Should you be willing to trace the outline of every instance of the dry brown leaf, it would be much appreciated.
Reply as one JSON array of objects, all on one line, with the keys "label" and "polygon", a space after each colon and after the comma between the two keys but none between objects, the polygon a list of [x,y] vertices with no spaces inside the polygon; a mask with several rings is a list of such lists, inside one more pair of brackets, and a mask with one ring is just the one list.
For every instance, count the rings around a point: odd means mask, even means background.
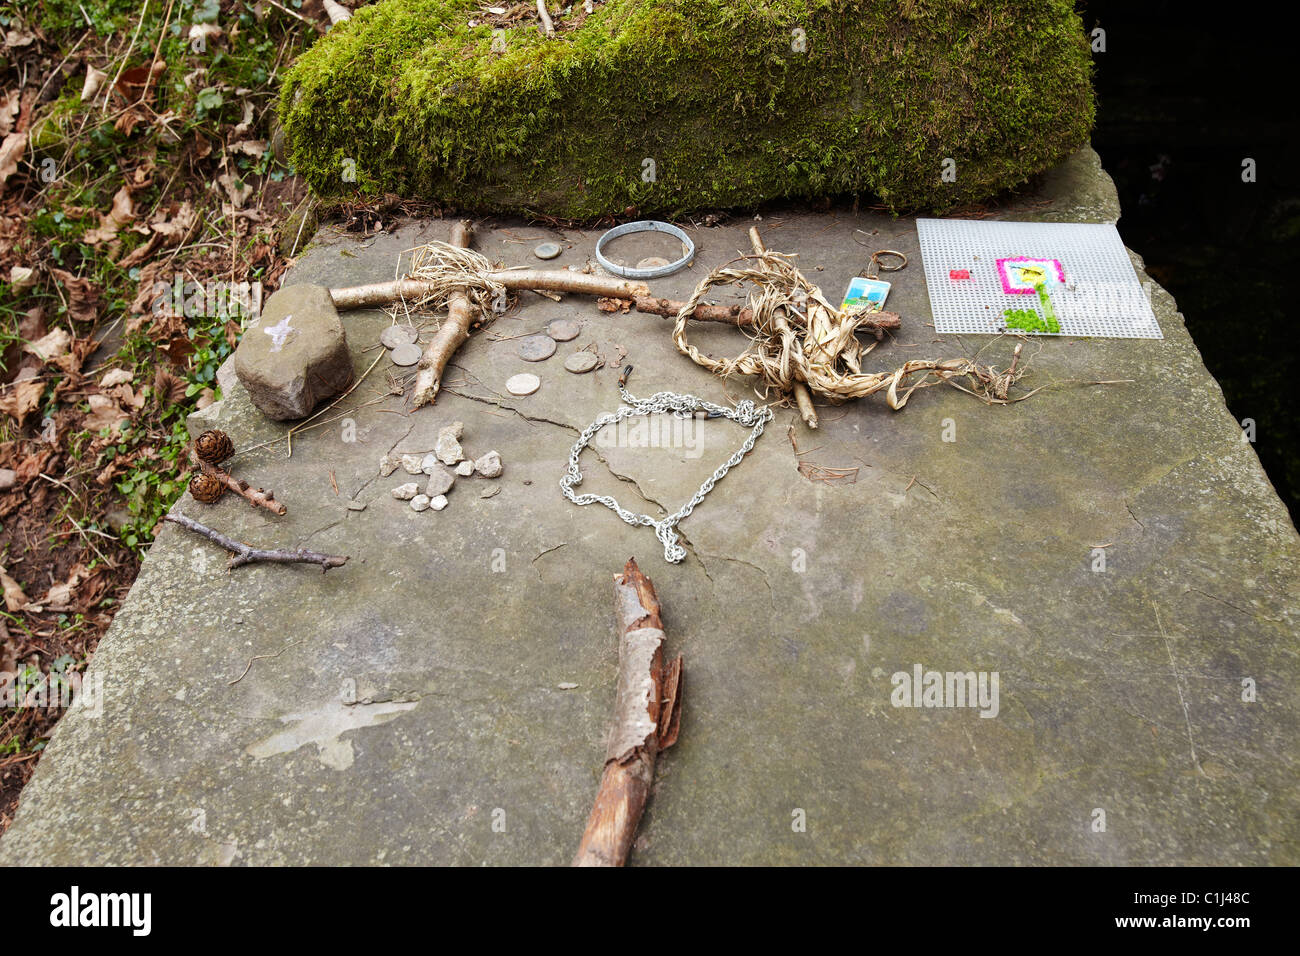
[{"label": "dry brown leaf", "polygon": [[78,321],[92,321],[98,316],[98,304],[101,290],[89,279],[76,276],[66,270],[51,268],[50,273],[63,288],[69,301],[69,318]]},{"label": "dry brown leaf", "polygon": [[25,131],[9,133],[0,144],[0,195],[2,195],[8,179],[18,169],[18,164],[25,152],[28,136]]},{"label": "dry brown leaf", "polygon": [[171,218],[167,220],[165,212],[157,215],[151,224],[151,228],[170,242],[182,242],[186,240],[198,222],[198,215],[191,202],[185,201],[174,213]]},{"label": "dry brown leaf", "polygon": [[115,368],[106,372],[102,377],[99,383],[101,390],[106,390],[116,386],[131,382],[135,376],[131,370]]},{"label": "dry brown leaf", "polygon": [[71,334],[64,329],[56,327],[41,338],[24,344],[23,351],[35,356],[43,363],[68,353],[72,338]]},{"label": "dry brown leaf", "polygon": [[115,387],[108,393],[113,398],[125,409],[139,409],[143,407],[145,400],[145,393],[143,388],[137,393],[127,384],[122,384]]},{"label": "dry brown leaf", "polygon": [[6,136],[14,130],[14,124],[20,109],[20,92],[15,88],[4,99],[0,99],[0,137]]},{"label": "dry brown leaf", "polygon": [[183,402],[186,396],[187,385],[185,380],[160,366],[156,370],[153,385],[154,391],[162,403],[175,405]]},{"label": "dry brown leaf", "polygon": [[86,76],[80,98],[83,102],[94,98],[102,86],[107,74],[88,63]]},{"label": "dry brown leaf", "polygon": [[267,146],[266,142],[262,140],[246,140],[229,145],[229,149],[232,153],[237,152],[241,152],[255,159],[259,159],[265,154]]},{"label": "dry brown leaf", "polygon": [[71,570],[67,579],[63,582],[52,586],[46,594],[36,602],[27,605],[25,609],[31,612],[50,611],[66,611],[71,609],[71,602],[77,588],[81,584],[85,577],[87,569],[84,565],[78,564]]},{"label": "dry brown leaf", "polygon": [[26,595],[20,584],[9,575],[4,567],[0,565],[0,584],[3,588],[3,598],[8,612],[16,612],[26,607],[29,603]]},{"label": "dry brown leaf", "polygon": [[129,415],[123,410],[107,395],[98,394],[89,396],[88,400],[90,410],[83,419],[83,427],[93,432],[97,432],[108,427],[115,435],[120,429],[121,425],[129,420]]},{"label": "dry brown leaf", "polygon": [[98,245],[114,239],[120,230],[134,219],[134,207],[131,193],[126,186],[122,186],[114,196],[110,213],[100,216],[100,225],[96,228],[88,231],[82,236],[82,241],[90,245]]},{"label": "dry brown leaf", "polygon": [[0,414],[8,414],[21,427],[28,416],[38,407],[45,388],[44,383],[36,379],[28,379],[14,383],[0,393]]}]

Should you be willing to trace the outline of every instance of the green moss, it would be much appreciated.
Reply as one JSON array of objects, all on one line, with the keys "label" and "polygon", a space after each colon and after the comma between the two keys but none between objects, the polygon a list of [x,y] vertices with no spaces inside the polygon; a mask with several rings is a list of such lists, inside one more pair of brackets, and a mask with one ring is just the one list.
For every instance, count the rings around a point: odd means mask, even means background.
[{"label": "green moss", "polygon": [[[755,4],[709,0],[604,0],[581,25],[547,41],[531,23],[503,31],[504,51],[493,52],[493,29],[467,25],[480,11],[480,0],[385,0],[365,8],[310,49],[286,75],[279,106],[294,166],[322,196],[394,193],[472,208],[585,218],[625,212],[669,214],[847,192],[875,196],[893,210],[942,209],[987,198],[1040,172],[1086,141],[1093,117],[1089,53],[1081,25],[1068,0],[1046,0],[1037,4],[953,0],[867,3],[848,0],[768,0]],[[791,49],[796,27],[806,35],[806,51]],[[942,181],[946,158],[955,161],[955,182]]]}]

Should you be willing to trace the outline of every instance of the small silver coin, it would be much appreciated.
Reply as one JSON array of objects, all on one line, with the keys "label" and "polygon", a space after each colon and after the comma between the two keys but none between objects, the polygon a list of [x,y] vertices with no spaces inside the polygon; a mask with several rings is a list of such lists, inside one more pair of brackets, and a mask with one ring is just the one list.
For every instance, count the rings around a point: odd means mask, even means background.
[{"label": "small silver coin", "polygon": [[390,353],[390,357],[393,363],[399,366],[410,366],[418,363],[422,355],[422,351],[418,345],[410,343],[397,346]]},{"label": "small silver coin", "polygon": [[547,334],[553,339],[559,342],[570,341],[579,335],[582,327],[579,321],[571,319],[556,319],[547,324]]},{"label": "small silver coin", "polygon": [[411,325],[390,325],[383,330],[380,335],[380,343],[386,348],[391,350],[403,345],[416,343],[418,336],[418,331]]},{"label": "small silver coin", "polygon": [[590,352],[582,351],[570,355],[564,362],[565,369],[573,373],[578,374],[589,372],[597,366],[598,362],[597,356]]},{"label": "small silver coin", "polygon": [[562,251],[562,247],[557,243],[553,242],[545,242],[535,246],[533,251],[535,256],[541,259],[546,260],[554,259],[560,255]]},{"label": "small silver coin", "polygon": [[542,361],[551,357],[556,352],[556,341],[548,335],[542,334],[528,336],[522,339],[518,347],[518,355],[526,361],[533,362]]},{"label": "small silver coin", "polygon": [[511,395],[522,396],[530,395],[540,388],[540,379],[535,375],[528,373],[521,373],[509,378],[506,383],[507,390]]}]

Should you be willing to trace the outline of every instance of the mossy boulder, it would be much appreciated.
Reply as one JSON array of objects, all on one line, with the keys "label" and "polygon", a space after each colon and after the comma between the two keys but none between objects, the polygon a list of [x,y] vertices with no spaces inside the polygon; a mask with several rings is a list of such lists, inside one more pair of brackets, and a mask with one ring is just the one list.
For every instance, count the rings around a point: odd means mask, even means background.
[{"label": "mossy boulder", "polygon": [[748,206],[767,200],[853,193],[879,200],[893,210],[937,210],[990,197],[1053,165],[1087,140],[1094,114],[1089,45],[1071,0],[911,0],[603,0],[587,15],[580,0],[556,20],[556,37],[544,38],[524,3],[509,8],[514,26],[494,26],[488,0],[387,0],[362,9],[303,54],[285,77],[279,108],[294,167],[323,196],[393,193],[477,209],[581,219],[635,211],[669,215],[694,209]]}]

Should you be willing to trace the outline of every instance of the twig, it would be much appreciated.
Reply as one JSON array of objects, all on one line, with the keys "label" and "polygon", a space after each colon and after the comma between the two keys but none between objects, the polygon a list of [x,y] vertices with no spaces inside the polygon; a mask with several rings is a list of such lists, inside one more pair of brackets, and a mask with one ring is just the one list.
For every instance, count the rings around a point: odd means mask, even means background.
[{"label": "twig", "polygon": [[232,686],[242,680],[251,669],[253,663],[259,660],[268,659],[276,659],[289,649],[305,642],[301,639],[284,646],[282,649],[274,654],[253,656],[248,662],[245,669],[240,676],[233,680],[228,682],[228,686]]},{"label": "twig", "polygon": [[217,531],[181,514],[163,516],[163,520],[171,522],[209,539],[232,554],[226,568],[231,569],[247,564],[260,562],[283,563],[310,563],[320,565],[323,573],[334,567],[341,567],[349,560],[349,556],[334,555],[303,549],[259,549],[236,541]]},{"label": "twig", "polygon": [[[106,91],[104,101],[101,107],[101,113],[106,110],[112,92],[116,87],[137,40],[148,10],[150,0],[145,0],[140,18],[138,22],[125,55],[122,59],[116,75]],[[152,69],[153,65],[151,62],[150,67],[150,82],[152,79]]]},{"label": "twig", "polygon": [[[457,349],[468,339],[471,325],[478,314],[463,289],[451,293],[448,302],[448,319],[440,327],[425,349],[419,362],[412,400],[414,407],[418,408],[435,400],[446,365]],[[466,220],[452,226],[449,245],[468,249],[472,236],[472,224]]]},{"label": "twig", "polygon": [[193,448],[190,448],[190,462],[203,473],[220,481],[230,489],[256,506],[262,507],[282,517],[287,511],[286,506],[274,499],[274,493],[252,488],[248,482],[237,479],[221,468],[198,458]]},{"label": "twig", "polygon": [[553,38],[555,34],[553,22],[546,8],[545,0],[536,0],[536,7],[544,34],[548,38]]}]

